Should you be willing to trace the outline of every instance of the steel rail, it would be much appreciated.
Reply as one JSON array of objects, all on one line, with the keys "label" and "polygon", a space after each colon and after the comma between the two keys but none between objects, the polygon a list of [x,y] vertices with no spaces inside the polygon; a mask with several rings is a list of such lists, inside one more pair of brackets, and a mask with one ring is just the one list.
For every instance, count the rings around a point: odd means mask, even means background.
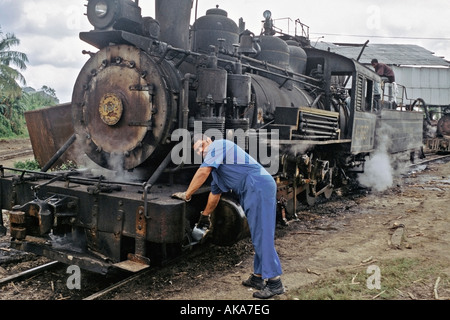
[{"label": "steel rail", "polygon": [[0,279],[0,285],[4,285],[5,284],[13,281],[22,279],[42,272],[52,268],[61,263],[57,261],[53,261],[46,264],[29,269],[22,272],[5,277]]}]

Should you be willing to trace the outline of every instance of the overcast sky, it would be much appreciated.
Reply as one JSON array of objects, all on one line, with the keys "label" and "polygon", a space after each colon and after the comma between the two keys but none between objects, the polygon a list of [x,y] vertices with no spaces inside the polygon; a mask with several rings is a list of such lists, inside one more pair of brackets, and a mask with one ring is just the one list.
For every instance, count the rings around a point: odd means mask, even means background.
[{"label": "overcast sky", "polygon": [[[261,0],[198,0],[198,16],[204,15],[207,10],[217,5],[228,12],[228,17],[237,22],[242,17],[246,23],[246,28],[252,31],[256,34],[260,33],[263,19],[262,15],[265,10],[270,10],[277,26],[285,32],[294,32],[294,21],[297,19],[309,26],[310,38],[313,45],[317,41],[363,43],[368,40],[373,43],[417,44],[450,61],[450,2],[446,0],[380,0],[376,1],[360,0],[316,0],[312,1],[292,0],[279,0],[275,1]],[[70,102],[74,83],[81,68],[88,59],[87,55],[82,55],[82,50],[97,50],[79,39],[79,32],[93,30],[85,15],[87,0],[0,0],[0,25],[3,33],[14,33],[21,41],[20,46],[13,49],[26,53],[30,61],[27,70],[23,72],[29,86],[40,89],[44,84],[56,90],[56,94],[61,103]],[[154,16],[154,0],[139,0],[143,16]]]}]

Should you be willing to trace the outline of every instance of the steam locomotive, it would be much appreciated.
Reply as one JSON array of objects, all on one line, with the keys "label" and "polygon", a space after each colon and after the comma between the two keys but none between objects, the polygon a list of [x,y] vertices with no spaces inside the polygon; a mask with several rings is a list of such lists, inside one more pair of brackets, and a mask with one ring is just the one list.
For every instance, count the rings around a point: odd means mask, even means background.
[{"label": "steam locomotive", "polygon": [[[94,29],[80,34],[81,40],[97,48],[98,52],[86,52],[90,57],[80,72],[74,86],[72,100],[65,112],[49,111],[59,118],[39,127],[40,131],[52,127],[52,138],[65,137],[65,141],[39,172],[20,170],[12,175],[11,168],[1,167],[0,204],[9,218],[12,247],[42,255],[95,272],[106,274],[116,268],[136,271],[166,262],[201,243],[192,238],[193,227],[206,203],[209,187],[205,185],[188,203],[170,197],[174,192],[185,191],[199,164],[191,147],[191,137],[197,130],[218,139],[232,139],[266,167],[277,183],[277,198],[288,214],[294,215],[300,203],[314,204],[319,197],[329,198],[335,188],[347,183],[364,170],[365,162],[381,143],[380,135],[388,135],[390,154],[417,151],[422,145],[423,113],[395,110],[389,102],[377,100],[376,87],[383,80],[370,69],[352,59],[311,47],[307,33],[291,35],[276,31],[270,12],[265,10],[262,33],[258,35],[246,29],[242,18],[237,25],[220,7],[210,9],[190,26],[193,0],[155,0],[155,18],[143,17],[137,0],[88,0],[87,16]],[[218,245],[230,245],[249,235],[245,214],[231,191],[224,195],[212,216],[211,241]],[[73,155],[86,155],[95,167],[66,171],[47,171],[70,149]],[[53,140],[30,134],[35,151]]]},{"label": "steam locomotive", "polygon": [[425,105],[425,109],[424,134],[424,144],[427,149],[433,152],[446,154],[450,152],[450,107],[443,108],[442,116],[438,120],[434,120],[432,116],[432,112],[428,111],[425,103],[423,100],[423,105]]}]

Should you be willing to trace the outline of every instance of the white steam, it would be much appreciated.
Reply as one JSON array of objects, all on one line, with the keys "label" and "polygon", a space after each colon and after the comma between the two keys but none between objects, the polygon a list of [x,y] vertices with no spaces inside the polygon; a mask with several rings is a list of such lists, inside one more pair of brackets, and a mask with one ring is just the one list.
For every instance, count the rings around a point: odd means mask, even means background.
[{"label": "white steam", "polygon": [[378,144],[375,151],[370,157],[366,158],[364,174],[358,175],[358,181],[362,186],[370,188],[380,192],[390,188],[393,184],[393,173],[394,171],[391,164],[391,158],[388,152],[391,141],[389,132],[391,132],[392,128],[386,126],[377,132],[377,140]]},{"label": "white steam", "polygon": [[390,159],[388,154],[384,152],[376,152],[365,164],[365,173],[358,175],[358,182],[362,185],[373,189],[377,191],[383,191],[387,189],[392,186],[393,182],[393,170],[391,166]]}]

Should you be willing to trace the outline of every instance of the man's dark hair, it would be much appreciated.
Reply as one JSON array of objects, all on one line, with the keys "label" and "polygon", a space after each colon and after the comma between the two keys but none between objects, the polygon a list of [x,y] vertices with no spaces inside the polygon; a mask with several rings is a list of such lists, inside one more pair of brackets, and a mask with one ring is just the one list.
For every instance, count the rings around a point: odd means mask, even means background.
[{"label": "man's dark hair", "polygon": [[372,59],[371,64],[376,63],[378,63],[378,60],[376,59]]}]

